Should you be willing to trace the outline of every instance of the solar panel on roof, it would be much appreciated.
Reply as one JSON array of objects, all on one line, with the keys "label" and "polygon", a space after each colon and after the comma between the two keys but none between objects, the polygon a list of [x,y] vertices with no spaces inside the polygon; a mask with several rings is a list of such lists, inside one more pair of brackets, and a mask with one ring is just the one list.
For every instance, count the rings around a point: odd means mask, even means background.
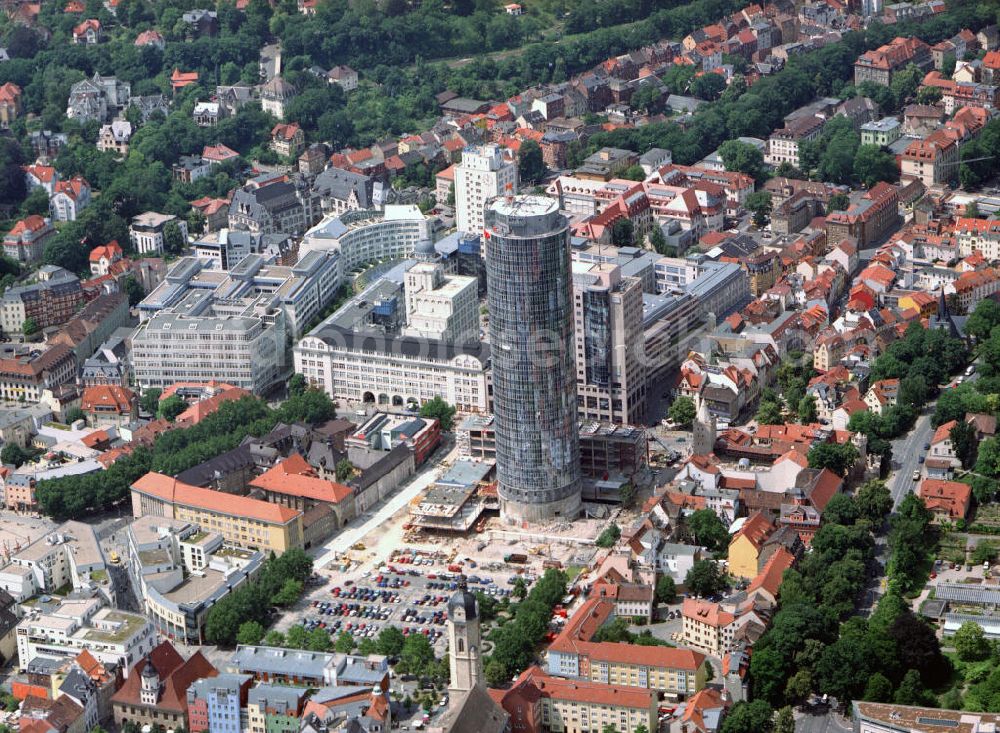
[{"label": "solar panel on roof", "polygon": [[960,725],[958,720],[945,719],[928,717],[917,717],[917,723],[925,725],[933,725],[952,728],[956,728]]}]

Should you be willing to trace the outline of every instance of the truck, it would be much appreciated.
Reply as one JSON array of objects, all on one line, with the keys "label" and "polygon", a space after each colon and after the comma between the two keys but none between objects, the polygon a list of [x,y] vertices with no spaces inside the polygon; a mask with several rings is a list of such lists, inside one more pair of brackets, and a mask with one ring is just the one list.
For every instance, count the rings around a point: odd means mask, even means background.
[{"label": "truck", "polygon": [[527,563],[528,559],[526,554],[521,553],[512,553],[505,555],[504,560],[506,563],[513,564],[523,564]]}]

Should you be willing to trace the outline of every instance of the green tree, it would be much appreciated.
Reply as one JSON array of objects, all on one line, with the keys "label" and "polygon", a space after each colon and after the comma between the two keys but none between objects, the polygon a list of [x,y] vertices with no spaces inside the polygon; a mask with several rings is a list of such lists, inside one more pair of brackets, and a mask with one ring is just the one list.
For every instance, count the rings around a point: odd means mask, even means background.
[{"label": "green tree", "polygon": [[421,417],[434,419],[438,420],[443,431],[448,432],[452,430],[454,426],[454,417],[457,410],[455,406],[451,405],[439,396],[436,396],[421,406],[419,413]]},{"label": "green tree", "polygon": [[79,420],[86,420],[86,415],[80,407],[74,406],[68,410],[63,421],[67,424],[71,424]]},{"label": "green tree", "polygon": [[635,505],[637,494],[635,486],[630,482],[626,482],[619,487],[619,497],[621,504],[624,508],[631,508]]},{"label": "green tree", "polygon": [[657,603],[662,604],[670,604],[676,601],[676,588],[675,583],[672,577],[668,575],[661,575],[657,580],[655,588],[655,595]]},{"label": "green tree", "polygon": [[522,183],[534,184],[542,180],[546,174],[547,170],[543,158],[541,149],[536,141],[528,139],[521,144],[518,155],[519,173],[519,178]]},{"label": "green tree", "polygon": [[347,631],[342,631],[338,636],[334,645],[334,649],[339,653],[350,654],[355,649],[355,641],[353,635]]},{"label": "green tree", "polygon": [[699,596],[708,597],[722,592],[728,586],[725,576],[720,572],[718,564],[712,560],[706,559],[696,561],[686,575],[684,583],[689,592]]},{"label": "green tree", "polygon": [[302,582],[294,578],[287,578],[278,591],[271,598],[271,603],[277,606],[290,606],[295,604],[301,596],[304,586]]},{"label": "green tree", "polygon": [[975,463],[978,441],[976,428],[963,420],[957,422],[950,431],[949,436],[956,455],[962,463],[962,467],[968,469]]},{"label": "green tree", "polygon": [[28,317],[22,322],[21,330],[24,336],[30,336],[39,332],[40,328],[38,322],[32,317]]},{"label": "green tree", "polygon": [[953,636],[953,644],[960,659],[966,662],[979,661],[990,657],[991,647],[985,636],[983,627],[974,622],[968,621],[963,623]]},{"label": "green tree", "polygon": [[377,638],[378,649],[379,653],[387,656],[398,656],[402,652],[405,641],[405,638],[401,630],[397,626],[387,625],[380,632]]},{"label": "green tree", "polygon": [[180,227],[176,221],[170,221],[164,226],[163,235],[163,244],[164,252],[168,254],[178,255],[186,249],[187,244]]},{"label": "green tree", "polygon": [[304,374],[296,373],[289,379],[288,386],[288,392],[290,396],[300,396],[305,393],[308,386]]},{"label": "green tree", "polygon": [[778,710],[774,729],[774,733],[795,733],[795,723],[793,711],[791,707],[787,705]]},{"label": "green tree", "polygon": [[510,682],[510,677],[504,664],[491,658],[484,666],[484,675],[486,680],[490,687],[498,688]]},{"label": "green tree", "polygon": [[811,395],[804,395],[798,402],[798,406],[797,410],[799,422],[804,425],[815,423],[818,418],[818,414],[816,404],[816,397]]},{"label": "green tree", "polygon": [[774,729],[774,710],[766,701],[757,699],[751,702],[743,701],[737,702],[723,720],[720,733],[771,733]]},{"label": "green tree", "polygon": [[880,181],[891,182],[898,180],[898,167],[894,156],[875,145],[861,145],[857,150],[853,163],[854,176],[866,186],[870,188]]},{"label": "green tree", "polygon": [[847,193],[835,193],[830,198],[827,204],[827,212],[838,211],[844,211],[848,209],[850,205],[850,199]]},{"label": "green tree", "polygon": [[159,402],[157,413],[159,417],[167,420],[173,422],[178,415],[186,410],[188,405],[180,395],[175,394]]},{"label": "green tree", "polygon": [[706,547],[713,552],[719,552],[728,547],[729,535],[724,525],[713,509],[698,509],[687,518],[687,524],[695,539],[695,543]]},{"label": "green tree", "polygon": [[726,170],[740,172],[750,176],[759,182],[765,178],[765,168],[763,154],[758,147],[738,140],[728,140],[719,147],[718,151]]},{"label": "green tree", "polygon": [[917,103],[923,105],[934,105],[941,101],[943,94],[942,88],[931,86],[925,86],[918,89],[916,96]]},{"label": "green tree", "polygon": [[285,647],[287,640],[284,633],[273,629],[268,631],[263,640],[263,644],[267,646],[278,647]]},{"label": "green tree", "polygon": [[635,243],[634,234],[634,226],[631,220],[624,217],[616,219],[612,226],[611,237],[612,244],[619,246],[631,246]]},{"label": "green tree", "polygon": [[143,390],[140,399],[140,406],[143,411],[149,414],[156,415],[158,411],[159,401],[162,391],[156,387]]},{"label": "green tree", "polygon": [[906,705],[917,706],[928,705],[935,706],[936,702],[933,697],[923,684],[919,672],[914,669],[909,669],[904,676],[897,689],[894,696],[894,702],[899,705]]},{"label": "green tree", "polygon": [[893,501],[890,490],[884,481],[874,479],[866,482],[857,489],[854,499],[860,515],[869,520],[874,525],[879,525],[888,514],[892,507]]},{"label": "green tree", "polygon": [[761,424],[766,425],[778,425],[784,423],[781,406],[777,401],[769,400],[762,400],[759,404],[756,420]]},{"label": "green tree", "polygon": [[993,328],[1000,324],[1000,304],[991,298],[985,298],[978,303],[966,322],[966,333],[981,341],[988,338]]},{"label": "green tree", "polygon": [[32,455],[14,443],[6,443],[0,451],[0,461],[6,465],[12,465],[19,467],[29,460]]},{"label": "green tree", "polygon": [[335,465],[335,474],[337,482],[344,483],[354,476],[355,471],[354,466],[349,459],[343,458]]},{"label": "green tree", "polygon": [[522,576],[519,575],[515,577],[512,589],[512,594],[515,599],[522,600],[527,596],[527,586]]},{"label": "green tree", "polygon": [[286,632],[286,643],[288,647],[295,649],[305,649],[308,643],[309,639],[308,633],[302,625],[294,625]]},{"label": "green tree", "polygon": [[691,425],[695,418],[697,412],[694,400],[690,396],[683,395],[677,397],[670,406],[668,414],[669,419],[681,427],[686,427]]},{"label": "green tree", "polygon": [[123,291],[128,298],[129,306],[133,307],[143,300],[146,294],[144,288],[134,276],[130,275],[124,279],[122,286]]},{"label": "green tree", "polygon": [[768,221],[773,208],[771,194],[766,191],[756,191],[748,196],[745,203],[745,208],[753,214],[753,224],[759,228],[764,226]]},{"label": "green tree", "polygon": [[260,644],[265,635],[265,629],[258,621],[247,621],[240,625],[237,635],[237,643],[245,645],[256,645]]},{"label": "green tree", "polygon": [[613,547],[620,537],[621,533],[620,527],[616,523],[612,522],[601,532],[595,542],[595,546],[603,548],[608,548]]},{"label": "green tree", "polygon": [[860,516],[859,510],[853,499],[845,494],[838,493],[831,497],[823,511],[823,520],[834,524],[838,524],[846,526],[854,524]]},{"label": "green tree", "polygon": [[809,467],[814,468],[827,468],[841,476],[845,476],[859,458],[859,451],[853,443],[848,442],[843,444],[829,443],[821,443],[813,446],[808,453]]},{"label": "green tree", "polygon": [[889,679],[879,672],[875,672],[869,679],[863,695],[864,700],[870,702],[879,702],[884,703],[891,702],[893,698],[893,689],[892,684]]}]

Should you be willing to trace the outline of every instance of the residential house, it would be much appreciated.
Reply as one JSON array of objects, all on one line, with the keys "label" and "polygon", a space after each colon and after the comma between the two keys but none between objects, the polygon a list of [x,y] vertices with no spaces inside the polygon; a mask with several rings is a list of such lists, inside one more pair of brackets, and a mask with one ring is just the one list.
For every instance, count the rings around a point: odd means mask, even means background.
[{"label": "residential house", "polygon": [[37,215],[30,215],[14,223],[14,227],[5,235],[3,242],[3,250],[5,255],[20,263],[31,264],[41,261],[45,245],[51,237],[57,232],[47,220]]},{"label": "residential house", "polygon": [[99,133],[97,144],[98,149],[105,152],[113,152],[120,157],[127,156],[129,149],[129,143],[134,130],[130,121],[124,120],[115,120],[110,123],[103,125]]},{"label": "residential house", "polygon": [[890,233],[898,224],[900,219],[898,207],[898,192],[895,186],[884,182],[879,182],[866,193],[859,202],[854,203],[845,211],[838,211],[828,214],[826,218],[826,232],[829,241],[854,240],[859,248],[863,249],[875,245]]},{"label": "residential house", "polygon": [[81,409],[87,417],[89,424],[93,427],[120,427],[138,419],[138,402],[135,393],[125,387],[115,386],[94,386],[84,388],[81,400]]},{"label": "residential house", "polygon": [[915,140],[907,147],[900,159],[901,177],[919,179],[927,187],[956,179],[958,174],[959,146],[953,137],[943,130],[936,130],[922,140]]},{"label": "residential house", "polygon": [[0,86],[0,128],[6,129],[9,128],[11,123],[18,119],[21,113],[21,99],[22,91],[17,85],[11,82],[7,82]]},{"label": "residential house", "polygon": [[929,478],[950,479],[954,469],[961,467],[961,459],[957,454],[951,438],[951,431],[957,424],[957,420],[952,420],[938,426],[930,442],[930,448],[924,463]]},{"label": "residential house", "polygon": [[82,176],[76,176],[68,180],[63,180],[56,183],[54,192],[49,201],[50,214],[53,221],[75,221],[78,217],[80,212],[89,205],[91,198],[91,189],[89,184]]},{"label": "residential house", "polygon": [[880,415],[884,415],[887,410],[897,405],[900,379],[884,379],[873,383],[865,395],[863,399],[869,410],[874,413]]},{"label": "residential house", "polygon": [[735,577],[749,579],[755,577],[759,571],[759,560],[760,554],[768,538],[775,529],[771,521],[761,512],[756,512],[747,518],[742,527],[733,535],[729,545],[729,573]]},{"label": "residential house", "polygon": [[95,45],[103,41],[104,37],[102,25],[100,21],[96,19],[88,19],[75,26],[72,30],[72,38],[74,44]]},{"label": "residential house", "polygon": [[279,155],[287,157],[297,157],[304,147],[305,139],[304,133],[299,125],[294,123],[280,123],[274,126],[271,132],[271,141],[270,146],[273,151]]},{"label": "residential house", "polygon": [[971,486],[965,483],[928,478],[920,483],[917,494],[923,501],[926,507],[932,514],[934,523],[950,523],[966,519],[971,505],[972,493]]},{"label": "residential house", "polygon": [[260,97],[263,110],[280,119],[284,118],[288,103],[297,96],[297,91],[294,86],[280,76],[276,76],[260,88]]},{"label": "residential house", "polygon": [[330,69],[327,73],[328,83],[340,85],[344,92],[350,92],[357,88],[359,81],[359,74],[349,66],[339,65]]},{"label": "residential house", "polygon": [[930,47],[917,37],[907,38],[897,37],[887,44],[861,55],[854,64],[854,84],[859,85],[867,81],[884,86],[889,86],[895,74],[912,63],[925,72],[934,65]]}]

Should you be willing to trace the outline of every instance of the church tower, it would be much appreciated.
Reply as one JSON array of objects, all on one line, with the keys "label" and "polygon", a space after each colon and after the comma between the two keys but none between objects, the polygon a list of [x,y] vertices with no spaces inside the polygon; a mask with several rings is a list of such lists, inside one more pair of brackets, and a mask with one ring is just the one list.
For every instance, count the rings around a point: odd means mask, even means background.
[{"label": "church tower", "polygon": [[146,662],[141,672],[140,685],[140,701],[143,705],[154,706],[158,703],[160,695],[160,680],[159,675],[151,660],[147,657]]},{"label": "church tower", "polygon": [[698,406],[697,414],[692,426],[692,455],[705,455],[713,453],[717,430],[715,417],[709,413],[706,402],[702,396],[697,398]]},{"label": "church tower", "polygon": [[482,684],[482,671],[480,625],[476,600],[474,595],[468,591],[465,577],[461,576],[458,589],[447,604],[448,620],[447,625],[449,649],[450,675],[449,693],[453,696]]}]

